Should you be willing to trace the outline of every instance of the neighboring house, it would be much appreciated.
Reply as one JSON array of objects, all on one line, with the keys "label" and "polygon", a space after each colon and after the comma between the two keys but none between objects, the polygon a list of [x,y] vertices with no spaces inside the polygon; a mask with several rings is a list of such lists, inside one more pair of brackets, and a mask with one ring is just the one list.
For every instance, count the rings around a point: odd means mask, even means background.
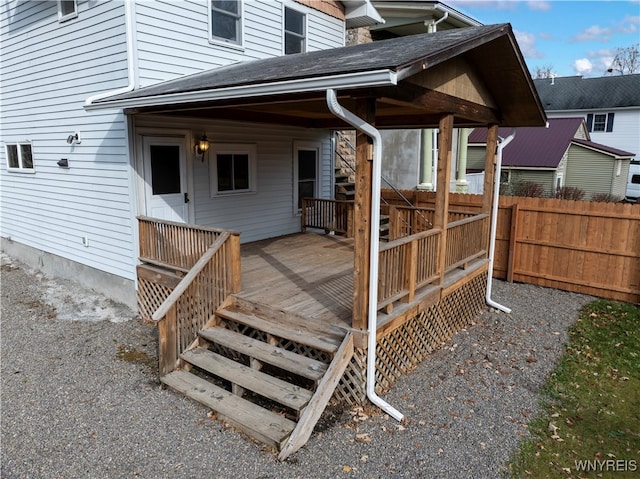
[{"label": "neighboring house", "polygon": [[[111,1],[67,0],[36,2],[5,1],[0,8],[2,84],[0,170],[2,247],[17,257],[30,260],[44,270],[77,279],[131,305],[135,305],[136,215],[142,214],[242,230],[244,242],[299,231],[296,200],[292,200],[293,188],[312,188],[315,195],[331,196],[332,176],[330,136],[326,130],[304,130],[264,126],[250,135],[229,123],[214,125],[192,120],[161,122],[132,117],[119,110],[91,111],[85,109],[100,98],[238,62],[344,46],[345,28],[371,24],[381,20],[367,0],[350,2],[282,1],[249,2],[171,1]],[[217,191],[214,179],[209,179],[208,165],[222,142],[236,144],[228,154],[250,156],[241,181]],[[294,175],[290,159],[284,162],[278,155],[293,151],[310,151],[318,165],[313,178],[301,184],[290,182],[288,195],[283,193],[281,184],[270,182],[268,172]],[[175,155],[175,174],[180,183],[158,186],[176,192],[159,201],[149,188],[155,154]],[[206,132],[213,147],[205,158],[194,151],[193,144]],[[252,201],[273,205],[268,214],[250,208],[237,212]],[[244,190],[252,194],[231,196],[227,192]],[[256,162],[256,146],[262,159]]]},{"label": "neighboring house", "polygon": [[[547,78],[533,80],[544,108],[549,118],[584,117],[592,141],[631,153],[636,157],[635,174],[640,173],[637,160],[640,150],[640,73],[629,75],[611,75],[594,78],[584,78],[580,76]],[[632,183],[633,178],[630,174],[628,187],[633,188]]]},{"label": "neighboring house", "polygon": [[[506,147],[503,152],[501,182],[507,192],[512,191],[520,184],[527,182],[533,182],[543,186],[546,195],[552,196],[557,188],[564,186],[579,188],[585,192],[585,200],[596,194],[609,194],[620,198],[624,197],[631,158],[633,154],[591,141],[587,126],[583,118],[555,118],[549,119],[547,128],[518,128],[514,139]],[[476,171],[484,168],[486,133],[479,129],[474,129],[470,135],[468,141],[469,148],[467,168],[471,171]],[[512,132],[502,128],[499,134],[504,138]]]}]

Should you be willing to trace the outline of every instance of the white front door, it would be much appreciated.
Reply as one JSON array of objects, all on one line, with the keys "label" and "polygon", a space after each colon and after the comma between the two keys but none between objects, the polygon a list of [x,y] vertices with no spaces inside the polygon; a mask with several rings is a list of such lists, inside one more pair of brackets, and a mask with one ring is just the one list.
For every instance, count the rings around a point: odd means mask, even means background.
[{"label": "white front door", "polygon": [[184,148],[184,138],[159,137],[143,136],[144,175],[145,189],[145,214],[151,217],[171,221],[186,223],[189,218],[189,199],[187,187],[186,158]]}]

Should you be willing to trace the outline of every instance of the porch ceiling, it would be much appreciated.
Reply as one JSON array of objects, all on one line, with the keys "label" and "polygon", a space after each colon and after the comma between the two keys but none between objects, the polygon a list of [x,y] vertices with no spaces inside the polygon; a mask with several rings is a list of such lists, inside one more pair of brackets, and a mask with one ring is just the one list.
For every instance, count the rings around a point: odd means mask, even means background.
[{"label": "porch ceiling", "polygon": [[348,108],[354,108],[357,99],[372,98],[376,100],[376,128],[424,128],[437,126],[442,114],[455,114],[455,126],[481,126],[491,124],[506,126],[543,126],[546,117],[510,26],[504,24],[468,28],[397,38],[352,46],[240,63],[180,78],[130,92],[101,99],[85,105],[85,109],[122,108],[130,114],[160,114],[290,125],[312,128],[346,128],[345,124],[330,113],[326,105],[325,95],[327,88],[336,90],[341,103]]}]

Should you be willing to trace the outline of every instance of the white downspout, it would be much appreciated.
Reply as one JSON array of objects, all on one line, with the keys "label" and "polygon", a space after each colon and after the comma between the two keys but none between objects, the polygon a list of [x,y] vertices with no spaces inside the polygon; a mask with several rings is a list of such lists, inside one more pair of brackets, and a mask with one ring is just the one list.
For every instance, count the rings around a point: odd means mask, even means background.
[{"label": "white downspout", "polygon": [[500,140],[497,149],[497,158],[494,182],[493,203],[492,203],[490,236],[489,253],[488,278],[486,296],[486,303],[490,306],[506,313],[511,313],[511,309],[492,300],[491,296],[492,290],[493,269],[495,249],[495,243],[497,228],[497,219],[499,199],[500,181],[501,172],[502,154],[504,149],[514,138],[516,134],[515,128],[509,137]]},{"label": "white downspout", "polygon": [[375,363],[377,340],[377,298],[378,276],[379,240],[380,208],[381,169],[381,148],[382,140],[378,130],[351,112],[345,109],[339,104],[334,90],[329,88],[326,93],[327,104],[330,111],[336,116],[342,119],[358,130],[373,138],[373,159],[371,212],[371,227],[370,234],[371,238],[370,257],[369,286],[367,359],[367,384],[366,389],[368,398],[377,406],[399,422],[403,419],[404,415],[377,395],[375,391]]},{"label": "white downspout", "polygon": [[126,87],[121,88],[105,92],[94,95],[86,99],[84,105],[86,107],[92,105],[94,101],[102,99],[111,96],[129,92],[133,90],[135,86],[135,60],[134,56],[135,52],[134,37],[134,6],[135,0],[125,0],[124,4],[125,8],[125,22],[127,58],[128,83]]}]

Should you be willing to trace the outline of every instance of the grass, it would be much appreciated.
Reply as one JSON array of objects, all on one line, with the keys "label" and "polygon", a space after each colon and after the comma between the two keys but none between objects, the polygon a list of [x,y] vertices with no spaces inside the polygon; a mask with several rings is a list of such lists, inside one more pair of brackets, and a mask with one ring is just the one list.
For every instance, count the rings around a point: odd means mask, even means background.
[{"label": "grass", "polygon": [[640,477],[640,308],[630,304],[599,300],[585,307],[569,333],[570,337],[564,354],[545,385],[545,401],[542,414],[528,426],[534,439],[523,443],[510,464],[510,475],[516,478],[571,478],[612,477],[618,479]]}]

